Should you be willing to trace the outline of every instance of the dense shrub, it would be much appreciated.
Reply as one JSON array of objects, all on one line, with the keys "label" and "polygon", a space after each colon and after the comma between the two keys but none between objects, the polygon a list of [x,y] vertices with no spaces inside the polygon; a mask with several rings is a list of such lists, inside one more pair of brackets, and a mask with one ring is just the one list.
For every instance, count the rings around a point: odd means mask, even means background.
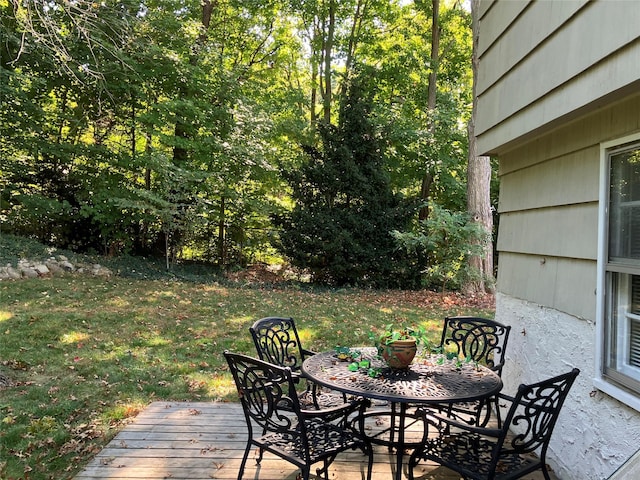
[{"label": "dense shrub", "polygon": [[416,232],[394,232],[394,237],[403,250],[418,261],[426,258],[426,266],[423,272],[423,279],[425,286],[445,290],[457,290],[469,280],[474,279],[480,274],[469,267],[468,258],[473,255],[483,255],[481,240],[486,233],[479,224],[471,222],[466,212],[454,212],[446,209],[436,204],[431,204],[429,218],[420,224]]},{"label": "dense shrub", "polygon": [[282,228],[279,248],[294,266],[309,270],[316,282],[335,285],[355,285],[379,287],[414,287],[419,284],[420,266],[404,250],[398,249],[391,231],[406,229],[415,213],[415,207],[400,195],[393,192],[386,168],[382,142],[370,118],[371,106],[362,76],[352,82],[340,110],[339,126],[323,125],[319,130],[322,142],[320,148],[305,147],[308,158],[301,168],[284,173],[291,186],[296,203],[291,213],[276,220]]}]

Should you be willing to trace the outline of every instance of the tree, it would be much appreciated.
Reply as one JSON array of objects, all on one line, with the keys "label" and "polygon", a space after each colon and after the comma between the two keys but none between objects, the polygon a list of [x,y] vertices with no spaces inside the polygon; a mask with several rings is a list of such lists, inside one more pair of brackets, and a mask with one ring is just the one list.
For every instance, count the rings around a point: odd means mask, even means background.
[{"label": "tree", "polygon": [[[432,0],[431,48],[430,59],[430,67],[427,102],[427,112],[429,124],[428,129],[431,137],[435,137],[435,129],[436,121],[435,114],[436,104],[437,80],[438,76],[440,36],[440,0]],[[434,180],[433,163],[432,159],[426,167],[424,175],[422,179],[420,197],[426,204],[421,209],[419,215],[419,220],[426,220],[429,214],[428,203],[426,203],[430,196],[431,185]]]},{"label": "tree", "polygon": [[475,132],[475,121],[477,102],[476,86],[477,80],[478,55],[477,51],[478,45],[478,18],[479,0],[472,0],[472,18],[473,46],[472,62],[473,76],[473,106],[471,118],[468,124],[469,147],[467,177],[467,196],[468,210],[471,220],[483,228],[486,234],[480,244],[482,251],[482,255],[473,255],[468,258],[469,267],[477,273],[464,285],[463,290],[468,294],[484,293],[493,288],[493,246],[491,233],[493,229],[493,221],[490,196],[491,174],[491,166],[489,157],[477,155]]},{"label": "tree", "polygon": [[[401,221],[385,224],[372,213],[373,205],[385,205],[371,193],[363,193],[367,182],[391,193],[387,205],[404,198],[418,198],[426,169],[430,173],[429,200],[454,213],[465,209],[467,135],[459,126],[466,124],[470,99],[468,15],[457,3],[442,2],[434,23],[433,0],[410,2],[375,0],[291,0],[241,1],[121,0],[58,2],[0,0],[0,173],[3,186],[0,201],[3,228],[81,251],[126,252],[201,259],[222,265],[251,260],[257,251],[271,249],[266,240],[275,232],[271,214],[292,208],[291,190],[279,171],[312,170],[308,163],[319,163],[340,180],[343,175],[354,183],[322,192],[332,198],[332,211],[353,211],[357,202],[368,205],[373,230],[357,239],[362,246],[381,231],[401,228]],[[362,84],[368,128],[348,119],[346,100],[353,92],[347,74],[352,65],[363,65],[376,74]],[[334,237],[367,231],[354,215]],[[360,272],[369,267],[360,252]],[[406,223],[404,229],[416,232],[418,225]],[[372,141],[358,143],[364,131]]]},{"label": "tree", "polygon": [[[141,3],[130,0],[124,0],[117,2],[97,2],[90,0],[76,0],[72,2],[49,2],[29,0],[25,1],[10,0],[3,5],[8,14],[6,18],[14,20],[21,34],[22,40],[12,56],[12,62],[17,62],[22,55],[30,55],[36,47],[46,58],[53,59],[52,66],[54,71],[79,83],[102,83],[110,62],[121,60],[122,45],[126,45],[130,37],[131,22],[140,11]],[[81,45],[82,53],[77,50]]]},{"label": "tree", "polygon": [[322,148],[304,147],[309,159],[300,169],[288,172],[287,176],[297,203],[290,215],[279,219],[282,230],[279,247],[295,266],[309,270],[316,281],[333,285],[414,286],[419,282],[419,270],[409,263],[403,253],[396,246],[392,231],[407,228],[414,211],[412,205],[393,192],[385,166],[385,158],[380,139],[371,118],[371,95],[364,80],[372,74],[368,71],[351,78],[340,106],[339,125],[321,125]]},{"label": "tree", "polygon": [[[441,5],[438,16],[440,41],[438,50],[432,47],[433,12],[430,1],[391,7],[376,17],[376,36],[359,43],[358,60],[376,66],[378,88],[375,105],[375,115],[384,127],[393,185],[396,189],[419,197],[423,190],[427,196],[424,200],[438,203],[445,208],[458,211],[465,210],[467,134],[465,128],[471,105],[470,34],[470,15],[458,5]],[[439,51],[436,70],[430,59],[433,52]]]}]

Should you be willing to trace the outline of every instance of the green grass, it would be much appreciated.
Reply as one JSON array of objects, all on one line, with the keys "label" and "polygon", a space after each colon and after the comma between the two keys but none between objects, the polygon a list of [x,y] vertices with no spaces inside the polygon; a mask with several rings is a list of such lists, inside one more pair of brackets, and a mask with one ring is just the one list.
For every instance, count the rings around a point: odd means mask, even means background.
[{"label": "green grass", "polygon": [[87,276],[70,275],[58,277],[0,282],[0,371],[9,376],[17,385],[0,390],[0,478],[4,480],[23,479],[69,479],[119,431],[129,419],[154,400],[211,400],[232,401],[237,399],[221,352],[225,350],[255,354],[247,327],[255,320],[268,315],[287,315],[295,318],[305,346],[317,351],[331,349],[337,345],[369,345],[368,332],[392,322],[399,324],[423,324],[437,339],[444,315],[473,314],[493,317],[493,310],[460,306],[459,302],[447,303],[442,295],[420,293],[349,290],[317,290],[292,286],[277,288],[240,287],[222,283],[113,277],[107,280]]}]

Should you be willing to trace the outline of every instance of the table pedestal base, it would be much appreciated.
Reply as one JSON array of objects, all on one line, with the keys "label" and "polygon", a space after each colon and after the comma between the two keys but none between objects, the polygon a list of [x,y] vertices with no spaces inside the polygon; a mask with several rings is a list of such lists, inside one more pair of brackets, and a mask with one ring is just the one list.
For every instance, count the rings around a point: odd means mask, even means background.
[{"label": "table pedestal base", "polygon": [[365,420],[365,432],[372,444],[387,446],[390,451],[396,450],[396,463],[395,480],[401,480],[405,450],[414,449],[423,443],[423,423],[406,403],[390,403],[387,409],[375,409],[369,410],[364,414]]}]

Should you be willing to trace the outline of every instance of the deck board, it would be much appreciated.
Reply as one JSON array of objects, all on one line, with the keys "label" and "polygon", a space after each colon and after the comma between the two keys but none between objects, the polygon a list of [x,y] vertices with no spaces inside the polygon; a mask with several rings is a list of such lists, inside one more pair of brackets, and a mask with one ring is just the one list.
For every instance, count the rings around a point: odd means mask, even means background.
[{"label": "deck board", "polygon": [[[246,444],[247,430],[241,406],[237,403],[205,402],[154,402],[128,425],[76,476],[74,480],[166,480],[195,480],[206,479],[235,480]],[[261,464],[257,466],[253,452],[247,463],[244,479],[279,480],[295,480],[298,470],[290,464],[266,453]],[[358,451],[341,453],[330,469],[330,478],[335,480],[365,478],[366,458]],[[395,471],[395,456],[382,446],[375,446],[373,480],[391,480]],[[417,466],[416,480],[458,480],[459,476],[450,470],[435,464],[426,463]],[[524,480],[542,480],[542,473],[526,476]]]}]

